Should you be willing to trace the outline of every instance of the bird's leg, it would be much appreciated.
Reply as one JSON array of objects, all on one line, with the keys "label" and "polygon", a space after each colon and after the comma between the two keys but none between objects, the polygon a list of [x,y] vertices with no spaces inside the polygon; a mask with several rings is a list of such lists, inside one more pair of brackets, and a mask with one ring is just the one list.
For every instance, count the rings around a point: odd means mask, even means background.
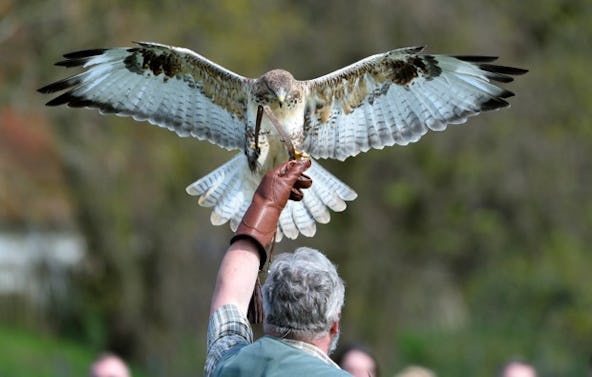
[{"label": "bird's leg", "polygon": [[263,114],[264,111],[263,106],[259,105],[258,107],[256,120],[255,129],[255,152],[257,156],[258,157],[260,153],[260,150],[258,142],[261,125],[262,118]]},{"label": "bird's leg", "polygon": [[250,169],[253,173],[256,169],[257,165],[257,161],[259,157],[260,153],[259,140],[259,136],[261,125],[262,118],[264,110],[263,106],[259,105],[257,111],[254,135],[254,147],[252,153],[247,153],[249,166]]},{"label": "bird's leg", "polygon": [[257,276],[254,289],[253,294],[250,300],[247,313],[247,317],[250,323],[257,324],[263,323],[264,316],[262,300],[262,296],[260,278],[261,277]]},{"label": "bird's leg", "polygon": [[[260,278],[262,271],[259,271],[260,273],[257,277],[254,289],[253,294],[250,301],[247,313],[247,317],[250,322],[254,324],[259,324],[263,322],[265,316],[264,314]],[[267,262],[267,266],[271,265],[273,254],[275,248],[276,240],[277,233],[275,233],[273,239],[269,253],[269,257]]]},{"label": "bird's leg", "polygon": [[297,152],[289,136],[286,132],[269,107],[270,106],[263,106],[265,113],[272,123],[275,128],[282,139],[287,148],[290,160],[295,160],[300,158],[303,156],[301,152]]}]

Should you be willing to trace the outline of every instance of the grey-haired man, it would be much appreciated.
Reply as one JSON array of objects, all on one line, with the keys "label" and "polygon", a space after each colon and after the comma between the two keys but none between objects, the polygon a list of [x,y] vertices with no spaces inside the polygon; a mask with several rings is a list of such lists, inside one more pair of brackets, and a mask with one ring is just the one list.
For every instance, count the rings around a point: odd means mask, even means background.
[{"label": "grey-haired man", "polygon": [[205,368],[205,376],[307,376],[349,376],[327,356],[336,346],[339,333],[339,321],[344,299],[344,285],[332,263],[321,253],[313,249],[301,248],[290,254],[278,255],[271,265],[266,281],[262,288],[264,315],[263,325],[265,336],[253,342],[252,330],[246,315],[259,270],[265,264],[281,212],[289,199],[302,200],[302,190],[311,186],[311,179],[302,173],[310,166],[310,160],[300,160],[281,164],[266,175],[254,195],[253,200],[234,236],[221,264],[212,300],[208,334],[208,353]]}]

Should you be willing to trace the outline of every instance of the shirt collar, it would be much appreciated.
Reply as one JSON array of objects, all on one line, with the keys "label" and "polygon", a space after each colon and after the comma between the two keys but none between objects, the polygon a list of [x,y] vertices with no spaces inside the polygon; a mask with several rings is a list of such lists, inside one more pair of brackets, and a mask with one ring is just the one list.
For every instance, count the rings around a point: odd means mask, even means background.
[{"label": "shirt collar", "polygon": [[320,349],[312,344],[297,340],[282,338],[273,337],[288,345],[301,350],[323,361],[328,364],[333,366],[339,369],[341,369],[329,356]]}]

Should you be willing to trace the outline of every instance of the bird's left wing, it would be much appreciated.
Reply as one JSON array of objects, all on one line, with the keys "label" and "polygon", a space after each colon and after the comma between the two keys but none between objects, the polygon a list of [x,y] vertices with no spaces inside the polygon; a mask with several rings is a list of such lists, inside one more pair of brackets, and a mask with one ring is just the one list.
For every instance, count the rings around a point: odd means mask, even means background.
[{"label": "bird's left wing", "polygon": [[307,91],[307,103],[305,115],[303,150],[316,158],[332,158],[342,160],[373,148],[379,149],[395,144],[404,145],[419,140],[429,129],[438,131],[446,129],[447,124],[464,123],[468,117],[484,111],[509,106],[505,98],[512,96],[512,92],[491,83],[491,81],[508,82],[513,80],[512,75],[526,73],[521,69],[489,64],[495,57],[429,55],[421,54],[423,47],[400,49],[368,57],[354,64],[319,78],[303,82]]},{"label": "bird's left wing", "polygon": [[42,94],[68,90],[46,104],[52,106],[65,104],[72,107],[86,107],[97,108],[103,113],[113,113],[132,117],[137,120],[146,120],[153,124],[170,129],[183,137],[191,136],[213,143],[230,150],[244,147],[247,96],[251,80],[234,73],[187,49],[146,42],[140,42],[136,47],[88,50],[63,55],[66,59],[55,64],[67,67],[84,67],[83,72],[39,89]]}]

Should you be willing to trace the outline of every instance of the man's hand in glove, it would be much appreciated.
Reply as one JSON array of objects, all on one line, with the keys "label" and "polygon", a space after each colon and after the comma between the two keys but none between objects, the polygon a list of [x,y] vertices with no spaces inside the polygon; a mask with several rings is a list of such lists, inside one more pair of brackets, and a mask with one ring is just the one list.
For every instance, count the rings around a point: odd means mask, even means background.
[{"label": "man's hand in glove", "polygon": [[260,254],[260,267],[262,268],[267,259],[267,255],[273,242],[280,214],[286,205],[288,199],[298,201],[303,199],[302,189],[309,188],[312,184],[312,180],[302,173],[311,166],[311,160],[291,160],[274,168],[265,175],[254,194],[252,201],[236,231],[235,235],[231,240],[231,244],[240,239],[248,238],[255,242]]}]

